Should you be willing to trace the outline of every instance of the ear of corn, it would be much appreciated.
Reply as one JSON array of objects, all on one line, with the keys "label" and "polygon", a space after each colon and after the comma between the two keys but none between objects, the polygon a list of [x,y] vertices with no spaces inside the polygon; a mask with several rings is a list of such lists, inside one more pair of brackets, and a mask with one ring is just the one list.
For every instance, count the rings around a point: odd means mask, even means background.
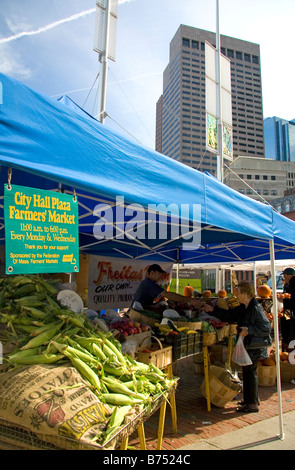
[{"label": "ear of corn", "polygon": [[118,429],[123,423],[127,414],[129,413],[131,409],[131,405],[123,406],[116,406],[112,414],[108,424],[107,430],[104,432],[103,437],[104,437],[103,444],[104,444],[109,440],[110,440],[113,435],[118,432]]},{"label": "ear of corn", "polygon": [[58,355],[54,354],[50,354],[44,353],[46,354],[28,355],[30,356],[18,357],[13,359],[13,362],[19,365],[24,365],[43,364],[49,364],[57,362],[64,358],[64,356],[60,354]]},{"label": "ear of corn", "polygon": [[20,351],[18,351],[8,356],[8,359],[13,362],[16,358],[17,361],[17,359],[38,354],[39,348],[31,348],[33,349],[28,349]]},{"label": "ear of corn", "polygon": [[115,393],[101,393],[100,396],[102,400],[111,405],[122,406],[134,405],[138,403],[142,403],[142,400],[131,397],[126,395]]},{"label": "ear of corn", "polygon": [[30,316],[36,319],[43,319],[48,315],[44,312],[34,307],[25,306],[21,306],[21,312],[27,313]]},{"label": "ear of corn", "polygon": [[144,400],[148,399],[147,398],[144,394],[136,393],[125,386],[124,384],[117,380],[109,377],[105,377],[103,380],[109,390],[110,391],[116,393],[122,394],[139,399]]},{"label": "ear of corn", "polygon": [[30,295],[26,296],[16,299],[14,299],[15,304],[18,306],[38,307],[39,307],[43,306],[45,297],[43,294],[38,294],[34,295]]},{"label": "ear of corn", "polygon": [[106,348],[108,352],[105,353],[110,357],[111,357],[112,353],[124,366],[126,366],[126,362],[125,358],[119,349],[115,346],[113,342],[107,339],[106,334],[104,337],[102,333],[98,332],[98,333],[103,339],[103,344],[102,348],[103,352],[104,352]]},{"label": "ear of corn", "polygon": [[101,387],[99,379],[96,373],[85,363],[80,359],[71,354],[65,350],[67,356],[71,361],[75,368],[80,372],[83,377],[87,379],[90,383],[94,387],[99,391]]},{"label": "ear of corn", "polygon": [[37,336],[33,338],[26,344],[21,348],[23,350],[33,348],[41,345],[46,344],[56,335],[63,323],[58,324],[60,325],[56,325],[41,333]]}]

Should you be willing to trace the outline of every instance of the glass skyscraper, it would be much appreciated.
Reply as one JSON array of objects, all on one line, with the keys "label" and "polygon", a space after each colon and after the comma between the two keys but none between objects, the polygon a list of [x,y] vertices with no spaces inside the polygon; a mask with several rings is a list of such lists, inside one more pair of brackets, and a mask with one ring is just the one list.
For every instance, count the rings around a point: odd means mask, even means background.
[{"label": "glass skyscraper", "polygon": [[280,161],[295,162],[295,119],[290,121],[274,116],[274,117],[265,118],[264,123],[265,147],[265,157],[268,158]]}]

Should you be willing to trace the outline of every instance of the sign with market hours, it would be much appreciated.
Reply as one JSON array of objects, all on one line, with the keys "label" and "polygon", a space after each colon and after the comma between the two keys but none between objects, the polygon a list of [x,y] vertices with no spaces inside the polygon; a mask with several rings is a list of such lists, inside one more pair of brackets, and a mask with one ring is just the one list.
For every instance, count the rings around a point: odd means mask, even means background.
[{"label": "sign with market hours", "polygon": [[78,202],[75,196],[62,193],[14,185],[5,185],[4,190],[5,253],[6,274],[21,274],[75,272],[79,271],[79,246],[78,223]]}]

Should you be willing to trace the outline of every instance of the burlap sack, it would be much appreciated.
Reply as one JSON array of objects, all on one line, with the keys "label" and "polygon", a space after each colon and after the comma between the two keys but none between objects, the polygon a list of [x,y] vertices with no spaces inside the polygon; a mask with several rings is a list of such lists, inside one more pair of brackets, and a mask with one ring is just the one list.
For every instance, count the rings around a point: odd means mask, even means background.
[{"label": "burlap sack", "polygon": [[0,374],[0,417],[10,423],[33,432],[40,438],[48,442],[54,443],[62,447],[76,448],[75,442],[88,444],[95,435],[99,434],[105,427],[113,408],[101,403],[98,398],[86,385],[78,371],[69,365],[58,366],[43,366],[37,365],[14,370]]}]

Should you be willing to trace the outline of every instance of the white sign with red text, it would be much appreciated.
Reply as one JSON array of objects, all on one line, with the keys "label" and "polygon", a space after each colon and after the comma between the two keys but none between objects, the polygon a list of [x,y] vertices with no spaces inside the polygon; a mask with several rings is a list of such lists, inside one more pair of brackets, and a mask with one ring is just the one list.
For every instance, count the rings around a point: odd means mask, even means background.
[{"label": "white sign with red text", "polygon": [[[97,256],[91,256],[89,264],[88,293],[88,308],[96,310],[127,308],[131,306],[135,292],[140,283],[147,275],[147,269],[153,262],[116,258],[112,258]],[[167,273],[162,275],[160,282],[164,289],[168,286],[172,269],[173,263],[161,262],[160,266]]]}]

